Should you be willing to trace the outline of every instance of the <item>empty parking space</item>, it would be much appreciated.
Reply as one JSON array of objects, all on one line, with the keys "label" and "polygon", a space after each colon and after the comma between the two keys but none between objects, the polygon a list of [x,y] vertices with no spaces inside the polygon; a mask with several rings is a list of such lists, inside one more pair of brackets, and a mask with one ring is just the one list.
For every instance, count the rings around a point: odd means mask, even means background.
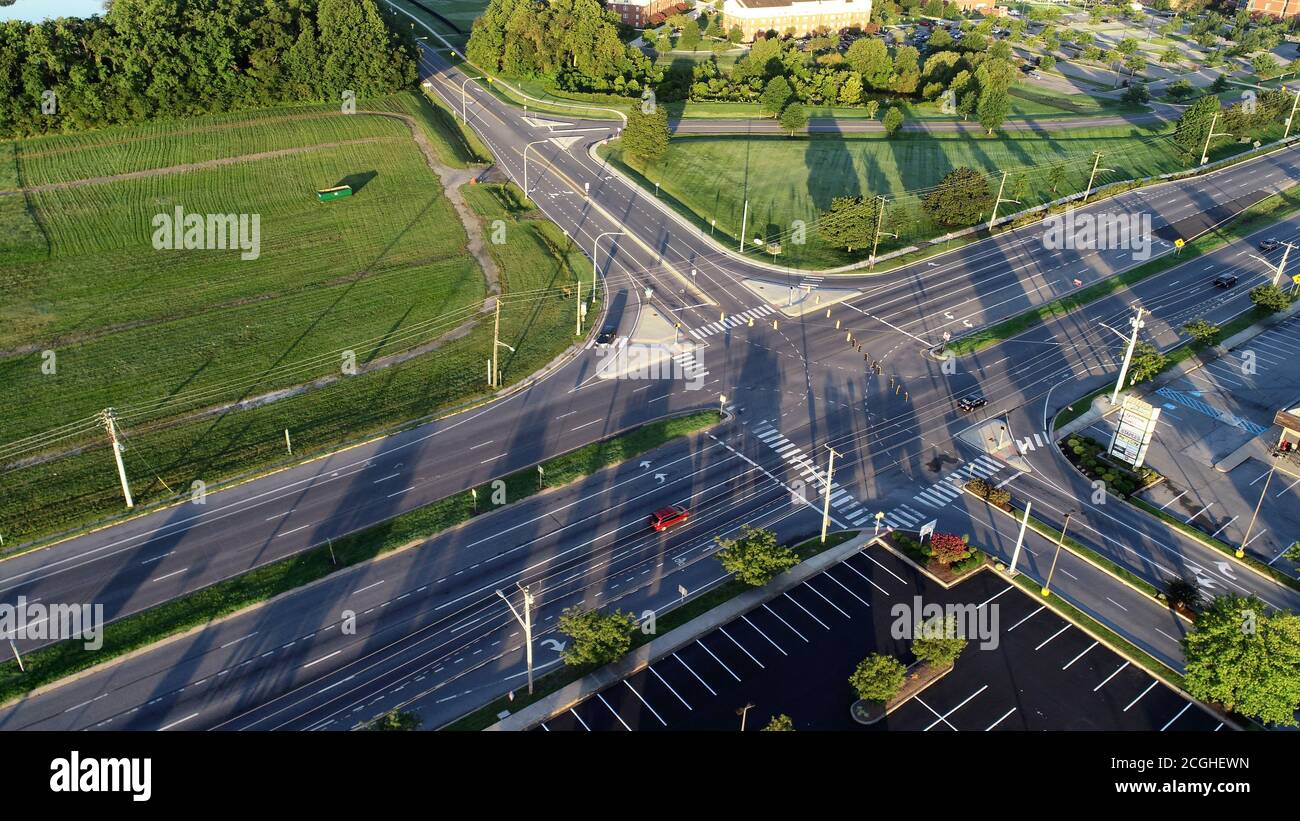
[{"label": "empty parking space", "polygon": [[1220,729],[1219,719],[1166,686],[995,573],[983,572],[946,591],[888,552],[872,549],[855,555],[664,656],[645,669],[547,720],[539,729],[559,731],[739,729],[741,712],[748,704],[747,729],[761,729],[774,714],[789,714],[799,729],[869,729],[851,720],[848,708],[855,698],[846,680],[858,661],[873,652],[885,652],[910,662],[909,641],[892,637],[895,605],[914,606],[917,595],[925,603],[970,605],[985,613],[991,645],[983,650],[973,638],[954,669],[870,729],[936,732],[1071,729],[1167,731]]}]

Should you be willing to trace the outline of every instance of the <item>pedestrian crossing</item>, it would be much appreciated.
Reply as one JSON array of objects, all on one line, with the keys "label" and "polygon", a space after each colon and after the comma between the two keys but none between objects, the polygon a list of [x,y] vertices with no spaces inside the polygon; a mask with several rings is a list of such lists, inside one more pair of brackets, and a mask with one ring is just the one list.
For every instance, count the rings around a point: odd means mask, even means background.
[{"label": "pedestrian crossing", "polygon": [[962,494],[964,484],[971,479],[988,479],[1003,469],[1005,465],[986,455],[980,455],[973,461],[961,467],[912,496],[916,506],[901,504],[885,514],[884,523],[891,529],[917,530],[923,524],[934,519],[937,512]]},{"label": "pedestrian crossing", "polygon": [[672,358],[676,371],[682,375],[689,381],[701,379],[710,373],[696,358],[694,350],[675,354]]},{"label": "pedestrian crossing", "polygon": [[798,282],[797,287],[801,290],[808,290],[820,287],[825,277],[812,275],[804,275]]},{"label": "pedestrian crossing", "polygon": [[751,319],[756,320],[774,313],[776,309],[769,305],[764,306],[728,316],[721,320],[698,328],[688,328],[689,333],[697,339],[702,339],[734,327],[747,324]]},{"label": "pedestrian crossing", "polygon": [[[819,496],[825,493],[825,475],[816,469],[812,461],[803,453],[802,449],[795,445],[768,423],[764,422],[754,427],[754,434],[777,453],[803,477],[809,488]],[[832,481],[830,491],[831,506],[854,526],[858,527],[871,520],[871,513],[837,482]],[[809,492],[810,498],[815,494]]]}]

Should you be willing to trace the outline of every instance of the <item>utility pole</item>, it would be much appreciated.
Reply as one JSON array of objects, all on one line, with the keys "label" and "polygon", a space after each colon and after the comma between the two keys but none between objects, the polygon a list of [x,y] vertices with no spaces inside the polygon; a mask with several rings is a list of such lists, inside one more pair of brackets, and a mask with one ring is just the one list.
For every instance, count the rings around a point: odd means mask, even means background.
[{"label": "utility pole", "polygon": [[1073,511],[1066,513],[1060,536],[1058,540],[1052,563],[1049,572],[1042,588],[1041,593],[1044,597],[1048,596],[1050,592],[1050,586],[1054,571],[1057,564],[1065,536]]},{"label": "utility pole", "polygon": [[1014,578],[1017,574],[1016,568],[1026,532],[1027,524],[1029,518],[1032,501],[1027,501],[1021,525],[1009,567],[1008,573],[1010,577]]},{"label": "utility pole", "polygon": [[828,468],[824,493],[824,502],[822,527],[820,537],[820,542],[824,544],[826,541],[829,522],[829,511],[833,476],[834,460],[837,454],[835,450],[829,445],[825,445],[830,455],[828,464]]},{"label": "utility pole", "polygon": [[1101,152],[1094,152],[1094,164],[1091,171],[1088,185],[1081,203],[1086,203],[1092,191],[1096,175],[1099,170],[1105,172],[1113,173],[1115,169],[1103,168],[1099,168],[1099,164],[1100,160],[1103,156]]},{"label": "utility pole", "polygon": [[745,235],[747,228],[748,201],[745,199],[740,235],[739,250],[743,255],[745,243]]},{"label": "utility pole", "polygon": [[1003,199],[1002,195],[1008,174],[1006,171],[1002,171],[1002,176],[997,196],[992,210],[992,214],[987,227],[991,230],[997,217],[998,206],[1004,202],[1019,204],[1019,201],[1011,199]]},{"label": "utility pole", "polygon": [[1129,321],[1133,329],[1126,351],[1114,390],[1111,397],[1111,405],[1117,404],[1119,394],[1122,388],[1130,366],[1131,361],[1136,345],[1140,329],[1146,324],[1141,320],[1145,311],[1140,305],[1136,305],[1137,316]]},{"label": "utility pole", "polygon": [[522,591],[524,600],[524,613],[522,618],[510,601],[501,590],[495,590],[496,594],[505,601],[512,614],[524,629],[525,637],[528,690],[531,696],[534,692],[533,663],[531,614],[534,606],[535,599],[529,587],[517,582],[518,587]]},{"label": "utility pole", "polygon": [[499,368],[497,359],[500,342],[499,341],[500,299],[499,294],[495,301],[494,316],[494,337],[491,360],[492,364],[492,368],[490,376],[490,387],[497,388],[498,374]]},{"label": "utility pole", "polygon": [[25,672],[25,668],[23,662],[14,642],[11,638],[9,641],[14,656],[20,668],[20,672]]},{"label": "utility pole", "polygon": [[1202,166],[1208,162],[1208,149],[1211,139],[1216,136],[1232,136],[1227,132],[1215,133],[1214,129],[1220,114],[1216,112],[1212,117],[1211,125],[1207,135],[1201,159]]},{"label": "utility pole", "polygon": [[1288,138],[1297,109],[1297,104],[1300,104],[1300,90],[1297,90],[1295,99],[1293,101],[1293,105],[1286,121],[1283,140],[1284,141]]},{"label": "utility pole", "polygon": [[[1283,243],[1285,249],[1282,257],[1278,265],[1274,270],[1274,275],[1271,284],[1277,286],[1283,275],[1289,252],[1297,246],[1290,242]],[[1251,257],[1271,268],[1274,266],[1267,260],[1251,253]]]},{"label": "utility pole", "polygon": [[582,332],[582,308],[581,285],[581,281],[579,278],[576,282],[576,326],[575,335],[581,336]]},{"label": "utility pole", "polygon": [[102,411],[100,416],[108,434],[116,465],[127,509],[133,508],[134,504],[122,457],[122,447],[117,437],[115,411],[110,407]]},{"label": "utility pole", "polygon": [[[882,226],[885,212],[886,202],[885,197],[881,196],[876,197],[880,204],[875,226],[875,231],[872,250],[869,260],[868,269],[873,270]],[[898,234],[889,232],[882,232],[896,239],[898,239]]]}]

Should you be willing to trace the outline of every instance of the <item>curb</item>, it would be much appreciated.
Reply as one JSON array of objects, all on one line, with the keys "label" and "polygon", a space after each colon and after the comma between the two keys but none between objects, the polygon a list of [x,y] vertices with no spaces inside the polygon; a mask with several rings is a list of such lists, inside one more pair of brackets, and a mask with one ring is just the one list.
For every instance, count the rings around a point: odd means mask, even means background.
[{"label": "curb", "polygon": [[519,731],[527,729],[567,709],[611,685],[640,671],[659,659],[695,640],[699,636],[764,603],[876,542],[876,537],[863,534],[853,538],[843,544],[809,558],[762,587],[746,591],[673,630],[635,649],[622,659],[593,672],[488,727],[486,731]]}]

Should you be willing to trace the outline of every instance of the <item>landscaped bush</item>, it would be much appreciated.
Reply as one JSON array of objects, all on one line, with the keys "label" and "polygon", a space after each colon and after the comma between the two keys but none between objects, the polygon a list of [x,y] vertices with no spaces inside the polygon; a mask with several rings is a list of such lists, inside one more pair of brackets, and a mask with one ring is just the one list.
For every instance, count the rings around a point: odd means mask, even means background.
[{"label": "landscaped bush", "polygon": [[929,539],[928,546],[933,557],[940,565],[947,566],[971,556],[971,549],[964,539],[954,534],[933,533]]},{"label": "landscaped bush", "polygon": [[1005,508],[1010,505],[1011,495],[1009,490],[995,487],[981,479],[973,479],[965,485],[971,492],[997,506]]}]

